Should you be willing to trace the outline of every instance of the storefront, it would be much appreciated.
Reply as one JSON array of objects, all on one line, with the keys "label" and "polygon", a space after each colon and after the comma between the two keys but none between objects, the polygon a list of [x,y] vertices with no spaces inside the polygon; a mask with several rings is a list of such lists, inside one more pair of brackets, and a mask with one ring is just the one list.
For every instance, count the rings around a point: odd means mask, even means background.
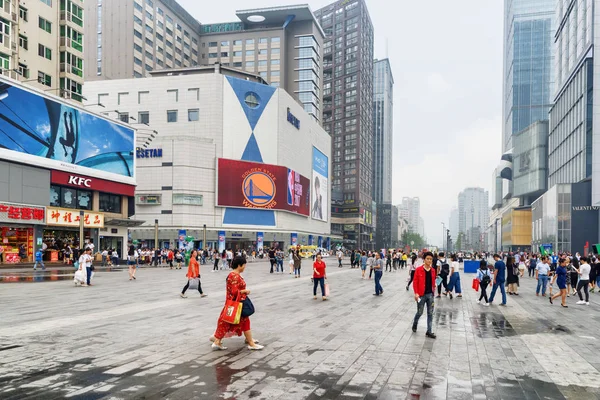
[{"label": "storefront", "polygon": [[[46,207],[3,202],[0,202],[0,262],[10,264],[33,261],[36,249],[36,245],[41,247],[41,238],[40,231],[45,223]],[[40,244],[36,238],[39,238]]]}]

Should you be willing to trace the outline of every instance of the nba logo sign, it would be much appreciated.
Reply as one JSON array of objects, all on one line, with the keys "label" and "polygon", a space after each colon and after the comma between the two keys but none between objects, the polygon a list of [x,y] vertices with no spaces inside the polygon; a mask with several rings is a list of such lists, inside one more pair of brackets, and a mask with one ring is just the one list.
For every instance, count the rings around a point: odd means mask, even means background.
[{"label": "nba logo sign", "polygon": [[288,168],[287,191],[287,204],[290,205],[294,205],[295,189],[294,190],[295,184],[295,174],[293,170],[289,169]]}]

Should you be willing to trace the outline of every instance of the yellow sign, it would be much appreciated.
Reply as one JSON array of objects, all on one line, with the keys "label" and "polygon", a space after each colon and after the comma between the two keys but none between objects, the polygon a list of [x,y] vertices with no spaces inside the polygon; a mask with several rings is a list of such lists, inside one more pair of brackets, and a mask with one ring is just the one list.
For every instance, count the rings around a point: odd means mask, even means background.
[{"label": "yellow sign", "polygon": [[[80,210],[47,207],[46,218],[46,224],[50,226],[79,227],[80,223]],[[85,211],[84,214],[84,227],[89,228],[104,228],[104,214],[95,212]]]}]

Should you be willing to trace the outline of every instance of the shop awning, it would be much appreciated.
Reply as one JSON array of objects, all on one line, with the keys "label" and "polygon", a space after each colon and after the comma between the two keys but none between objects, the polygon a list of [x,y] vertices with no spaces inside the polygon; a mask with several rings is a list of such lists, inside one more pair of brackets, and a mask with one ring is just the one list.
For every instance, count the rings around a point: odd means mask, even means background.
[{"label": "shop awning", "polygon": [[136,227],[140,226],[146,222],[146,221],[137,220],[123,219],[111,218],[113,219],[106,219],[105,224],[105,226],[131,227]]}]

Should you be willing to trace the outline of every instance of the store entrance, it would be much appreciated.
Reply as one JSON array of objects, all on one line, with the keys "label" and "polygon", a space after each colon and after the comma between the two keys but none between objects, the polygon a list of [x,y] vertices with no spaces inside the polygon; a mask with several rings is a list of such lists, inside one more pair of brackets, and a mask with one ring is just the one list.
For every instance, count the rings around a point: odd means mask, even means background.
[{"label": "store entrance", "polygon": [[122,237],[100,236],[100,247],[96,251],[102,251],[106,249],[109,250],[109,249],[116,250],[116,251],[120,258],[123,254],[123,239]]},{"label": "store entrance", "polygon": [[[44,254],[44,260],[52,262],[73,262],[73,258],[78,255],[79,251],[71,252],[69,259],[65,259],[66,250],[69,246],[72,250],[79,247],[79,229],[45,229],[43,232],[43,240],[47,247],[47,248]],[[90,241],[91,237],[91,229],[87,228],[84,231],[84,241]]]},{"label": "store entrance", "polygon": [[14,264],[24,262],[33,261],[33,246],[34,236],[32,228],[11,227],[7,226],[0,226],[0,247],[2,247],[0,254],[0,262],[8,264]]}]

